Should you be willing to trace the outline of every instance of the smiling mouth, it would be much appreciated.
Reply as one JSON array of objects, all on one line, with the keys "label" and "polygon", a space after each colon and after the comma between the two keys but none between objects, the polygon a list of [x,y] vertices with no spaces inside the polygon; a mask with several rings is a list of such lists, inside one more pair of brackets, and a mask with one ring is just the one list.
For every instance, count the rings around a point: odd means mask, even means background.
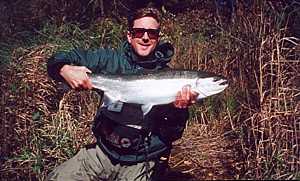
[{"label": "smiling mouth", "polygon": [[150,44],[138,44],[145,47],[151,46],[150,45]]},{"label": "smiling mouth", "polygon": [[140,44],[141,49],[143,50],[147,50],[150,46],[151,45]]}]

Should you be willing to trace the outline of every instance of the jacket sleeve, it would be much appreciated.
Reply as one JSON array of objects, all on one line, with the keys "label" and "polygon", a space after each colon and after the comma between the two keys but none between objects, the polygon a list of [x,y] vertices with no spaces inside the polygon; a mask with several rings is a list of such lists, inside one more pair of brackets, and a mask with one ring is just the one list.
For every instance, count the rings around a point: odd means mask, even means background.
[{"label": "jacket sleeve", "polygon": [[146,119],[150,119],[150,126],[154,132],[155,133],[163,140],[166,142],[172,142],[182,137],[182,135],[186,126],[187,121],[189,118],[189,113],[188,108],[181,109],[179,108],[175,108],[172,104],[168,104],[166,105],[162,105],[154,106],[152,110],[147,114]]},{"label": "jacket sleeve", "polygon": [[[161,126],[159,129],[159,134],[162,139],[168,142],[172,142],[177,140],[181,138],[186,127],[187,120],[189,119],[189,112],[187,108],[182,109],[178,108],[172,108],[171,110],[166,113],[164,119],[161,120]],[[172,106],[174,105],[169,105]]]},{"label": "jacket sleeve", "polygon": [[113,73],[123,72],[127,69],[129,65],[124,60],[123,56],[118,52],[111,49],[84,50],[80,49],[75,49],[69,52],[60,52],[55,54],[48,59],[47,66],[47,70],[50,77],[54,79],[59,81],[63,81],[63,77],[60,76],[60,70],[65,64],[72,65],[85,66],[90,69],[94,73],[98,73],[102,72]]}]

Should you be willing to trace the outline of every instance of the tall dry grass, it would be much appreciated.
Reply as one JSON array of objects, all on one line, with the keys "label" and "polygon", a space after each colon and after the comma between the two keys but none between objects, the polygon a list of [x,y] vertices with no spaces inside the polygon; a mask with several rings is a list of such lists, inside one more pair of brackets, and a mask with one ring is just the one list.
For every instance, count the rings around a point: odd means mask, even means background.
[{"label": "tall dry grass", "polygon": [[47,76],[45,63],[47,59],[56,47],[56,45],[48,44],[44,44],[31,49],[21,49],[22,56],[15,57],[12,55],[15,59],[11,62],[9,69],[5,72],[6,81],[3,86],[6,90],[1,106],[6,106],[3,113],[1,131],[3,135],[1,138],[1,166],[0,172],[3,180],[44,180],[48,170],[52,168],[63,160],[65,160],[72,156],[79,149],[82,144],[92,143],[93,139],[89,127],[100,99],[91,92],[76,92],[72,91],[64,94],[56,87],[53,81]]},{"label": "tall dry grass", "polygon": [[[300,161],[299,142],[300,138],[299,99],[299,79],[300,61],[299,52],[296,51],[296,47],[299,46],[300,41],[295,37],[290,36],[288,24],[291,13],[282,12],[276,13],[277,9],[264,2],[260,2],[256,12],[258,17],[249,28],[253,30],[257,38],[257,43],[253,52],[248,54],[250,59],[254,65],[248,75],[252,79],[247,82],[248,86],[248,91],[247,102],[242,104],[242,111],[246,112],[247,117],[242,122],[237,124],[245,129],[242,142],[243,150],[247,157],[249,169],[245,176],[253,177],[260,179],[292,179],[299,178]],[[286,21],[278,21],[286,18]]]},{"label": "tall dry grass", "polygon": [[[209,125],[209,129],[213,128],[217,130],[225,126],[230,134],[239,140],[239,148],[241,156],[244,160],[244,174],[241,178],[270,179],[294,179],[299,178],[300,161],[299,140],[300,142],[299,96],[300,90],[299,75],[300,65],[299,38],[295,37],[296,32],[290,32],[296,29],[291,22],[298,21],[292,18],[299,18],[299,4],[295,2],[290,4],[283,2],[269,2],[255,1],[251,11],[247,12],[242,6],[238,6],[236,17],[233,23],[228,24],[228,20],[217,19],[213,26],[210,22],[203,22],[206,26],[200,25],[194,22],[199,30],[192,34],[172,23],[168,23],[169,28],[176,31],[171,38],[176,45],[176,56],[172,66],[184,68],[205,70],[222,74],[229,78],[230,82],[229,90],[225,91],[224,96],[215,97],[204,100],[204,105],[193,110],[193,120],[203,125]],[[190,19],[200,12],[191,12]],[[202,36],[209,32],[210,36]],[[189,27],[192,31],[196,27]]]},{"label": "tall dry grass", "polygon": [[[199,124],[199,129],[208,135],[218,132],[230,141],[234,141],[235,145],[239,151],[239,158],[242,164],[240,175],[232,178],[263,179],[294,179],[299,178],[300,167],[299,142],[300,131],[299,108],[299,40],[289,32],[291,12],[285,11],[290,6],[280,2],[264,2],[256,0],[251,12],[247,12],[242,7],[238,7],[236,19],[233,24],[224,24],[218,19],[197,17],[205,17],[212,12],[205,10],[186,12],[183,16],[187,19],[186,24],[180,24],[182,16],[170,16],[163,31],[165,39],[172,41],[177,49],[172,64],[175,68],[199,69],[214,72],[226,76],[230,82],[230,86],[223,94],[206,99],[203,103],[191,108],[191,120]],[[3,135],[1,139],[1,159],[0,174],[2,179],[23,180],[44,180],[47,173],[56,166],[72,156],[83,145],[93,142],[90,127],[99,99],[96,94],[89,92],[70,92],[63,94],[53,81],[46,74],[45,64],[48,57],[59,49],[69,50],[74,45],[81,45],[85,48],[103,46],[107,44],[117,45],[120,41],[124,26],[115,25],[112,21],[104,21],[85,32],[75,25],[50,26],[41,31],[34,46],[14,49],[9,67],[6,71],[1,73],[2,84],[1,89],[1,131]],[[188,154],[187,158],[197,159]]]}]

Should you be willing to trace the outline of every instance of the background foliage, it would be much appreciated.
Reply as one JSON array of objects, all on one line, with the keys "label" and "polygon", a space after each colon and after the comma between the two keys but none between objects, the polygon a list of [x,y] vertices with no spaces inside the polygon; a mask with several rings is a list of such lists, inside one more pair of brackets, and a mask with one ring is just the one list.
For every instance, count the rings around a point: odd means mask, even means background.
[{"label": "background foliage", "polygon": [[[205,0],[185,1],[170,0],[153,2],[163,11],[163,38],[173,43],[176,49],[176,53],[171,65],[176,68],[199,69],[225,75],[230,80],[230,87],[222,94],[207,99],[190,109],[192,115],[182,140],[177,143],[170,164],[173,169],[189,173],[194,177],[189,180],[210,179],[299,179],[300,162],[299,139],[300,141],[299,96],[299,61],[300,49],[299,44],[300,20],[299,1],[250,1],[251,5],[243,3],[249,1],[238,1],[235,14],[229,14],[226,4],[217,10],[214,2]],[[0,2],[1,38],[0,44],[1,80],[1,147],[0,174],[2,179],[25,180],[44,180],[47,173],[57,165],[74,155],[82,145],[94,142],[90,126],[99,102],[98,95],[90,91],[76,91],[66,92],[47,76],[45,65],[48,57],[58,50],[67,50],[77,47],[89,48],[108,47],[116,48],[123,41],[126,30],[126,15],[130,9],[143,5],[145,1],[121,0],[117,1],[95,0],[86,1],[72,0],[61,0],[47,1],[43,0],[15,1],[4,0]]]}]

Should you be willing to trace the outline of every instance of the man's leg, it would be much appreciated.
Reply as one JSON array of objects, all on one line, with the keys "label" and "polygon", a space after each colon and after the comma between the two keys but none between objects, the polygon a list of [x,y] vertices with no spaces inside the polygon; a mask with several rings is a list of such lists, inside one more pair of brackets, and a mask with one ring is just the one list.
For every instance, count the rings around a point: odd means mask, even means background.
[{"label": "man's leg", "polygon": [[89,147],[83,148],[73,157],[56,168],[49,174],[47,180],[64,181],[73,181],[78,180],[82,181],[97,180],[106,180],[108,179],[113,166],[112,164],[105,154],[101,151],[99,147],[95,145]]},{"label": "man's leg", "polygon": [[152,177],[154,169],[155,162],[153,161],[148,161],[146,162],[138,163],[134,165],[128,166],[121,166],[118,164],[119,167],[118,172],[117,181],[151,181],[153,180]]}]

